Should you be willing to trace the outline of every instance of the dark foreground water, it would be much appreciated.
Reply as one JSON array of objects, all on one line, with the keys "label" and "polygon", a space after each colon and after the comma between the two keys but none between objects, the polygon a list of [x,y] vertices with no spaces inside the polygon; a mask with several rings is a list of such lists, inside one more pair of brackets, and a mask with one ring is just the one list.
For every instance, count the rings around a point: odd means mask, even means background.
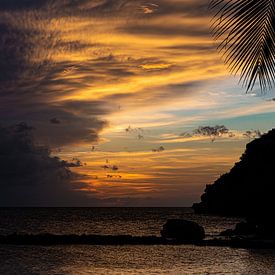
[{"label": "dark foreground water", "polygon": [[[222,247],[199,247],[182,245],[178,246],[94,246],[77,245],[73,246],[0,246],[0,274],[275,274],[275,250],[259,250],[237,249]],[[40,233],[44,232],[60,234],[74,233],[79,234],[86,233],[107,234],[158,235],[162,225],[169,218],[184,218],[196,221],[205,227],[208,235],[212,236],[227,228],[233,227],[238,219],[194,215],[190,209],[182,208],[58,208],[46,208],[42,209],[36,208],[20,209],[0,209],[0,234],[8,234],[13,232],[28,233]]]}]

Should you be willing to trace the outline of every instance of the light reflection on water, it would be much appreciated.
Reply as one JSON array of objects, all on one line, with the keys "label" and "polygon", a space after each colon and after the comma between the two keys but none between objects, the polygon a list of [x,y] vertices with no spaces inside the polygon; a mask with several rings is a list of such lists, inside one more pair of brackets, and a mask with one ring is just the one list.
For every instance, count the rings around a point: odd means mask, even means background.
[{"label": "light reflection on water", "polygon": [[[258,274],[275,274],[275,250],[255,250],[235,249],[224,247],[167,246],[90,246],[86,245],[62,246],[0,246],[0,274]],[[0,234],[7,234],[15,232],[28,233],[40,233],[45,232],[59,234],[68,234],[72,233],[79,234],[87,233],[94,234],[110,234],[157,235],[165,221],[170,218],[183,218],[195,221],[204,226],[208,235],[215,235],[227,228],[232,227],[241,219],[195,215],[189,208],[20,208],[8,209],[0,208]]]},{"label": "light reflection on water", "polygon": [[67,246],[43,247],[4,246],[0,248],[0,273],[3,274],[275,274],[275,250],[253,250],[237,249],[217,247],[171,246]]}]

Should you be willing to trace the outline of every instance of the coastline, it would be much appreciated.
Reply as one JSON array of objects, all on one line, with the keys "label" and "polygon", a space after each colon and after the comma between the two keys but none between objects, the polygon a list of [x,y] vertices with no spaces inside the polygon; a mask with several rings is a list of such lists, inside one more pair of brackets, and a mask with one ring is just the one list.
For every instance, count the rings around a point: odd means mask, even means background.
[{"label": "coastline", "polygon": [[275,249],[275,240],[261,239],[250,237],[222,237],[200,240],[184,240],[168,239],[156,236],[142,236],[120,235],[74,235],[76,234],[68,235],[44,234],[12,234],[5,236],[0,236],[0,245],[36,245],[41,246],[68,245],[141,245],[192,245],[199,246],[228,247],[237,248],[270,249]]}]

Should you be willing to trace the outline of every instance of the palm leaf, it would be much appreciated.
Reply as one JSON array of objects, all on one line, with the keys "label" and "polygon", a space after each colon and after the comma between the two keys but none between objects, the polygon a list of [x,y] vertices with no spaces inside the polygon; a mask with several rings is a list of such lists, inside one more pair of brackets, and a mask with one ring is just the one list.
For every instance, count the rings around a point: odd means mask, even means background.
[{"label": "palm leaf", "polygon": [[213,36],[219,43],[218,49],[222,52],[226,63],[227,63],[232,74],[236,74],[240,73],[240,80],[247,89],[247,91],[252,90],[257,80],[262,91],[272,88],[275,82],[275,4],[275,0],[210,0],[210,8],[216,11],[212,26]]}]

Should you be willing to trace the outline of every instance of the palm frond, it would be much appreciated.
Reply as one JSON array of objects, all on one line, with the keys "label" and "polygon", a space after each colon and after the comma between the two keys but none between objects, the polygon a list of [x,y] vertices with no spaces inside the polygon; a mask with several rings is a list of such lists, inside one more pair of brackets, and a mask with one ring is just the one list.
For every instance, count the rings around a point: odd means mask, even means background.
[{"label": "palm frond", "polygon": [[240,73],[240,80],[247,89],[247,91],[252,90],[257,80],[262,91],[272,88],[275,82],[275,0],[210,0],[210,8],[216,11],[213,21],[212,28],[214,38],[219,42],[218,48],[223,54],[226,64],[228,64],[231,73],[236,74]]}]

